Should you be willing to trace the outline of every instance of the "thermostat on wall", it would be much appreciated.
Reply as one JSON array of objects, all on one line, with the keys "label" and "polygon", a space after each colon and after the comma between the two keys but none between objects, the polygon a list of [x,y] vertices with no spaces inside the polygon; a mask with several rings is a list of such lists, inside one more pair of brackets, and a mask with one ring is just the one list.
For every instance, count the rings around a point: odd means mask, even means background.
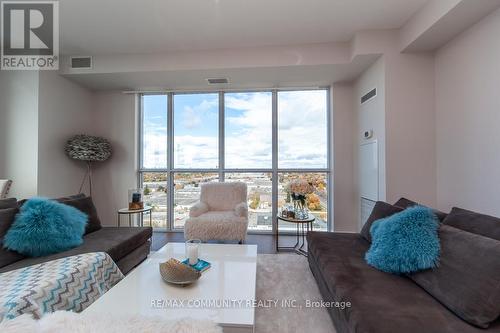
[{"label": "thermostat on wall", "polygon": [[369,139],[373,137],[373,130],[365,130],[363,134],[364,139]]}]

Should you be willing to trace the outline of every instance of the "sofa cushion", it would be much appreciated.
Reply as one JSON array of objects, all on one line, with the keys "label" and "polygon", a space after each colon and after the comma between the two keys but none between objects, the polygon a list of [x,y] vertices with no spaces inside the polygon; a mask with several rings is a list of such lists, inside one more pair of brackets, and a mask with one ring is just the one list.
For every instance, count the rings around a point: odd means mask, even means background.
[{"label": "sofa cushion", "polygon": [[349,328],[349,332],[362,332],[379,333],[394,332],[417,333],[425,332],[429,333],[484,332],[459,318],[407,277],[395,275],[383,272],[371,267],[364,262],[364,255],[370,244],[358,234],[321,232],[310,232],[307,236],[310,263],[319,274],[315,275],[319,285],[326,286],[320,289],[324,298],[328,300],[351,302],[352,306],[340,312],[340,318]]},{"label": "sofa cushion", "polygon": [[[426,207],[425,205],[422,205],[416,202],[403,197],[402,197],[393,205],[396,206],[406,209],[406,208],[418,205]],[[448,214],[433,208],[430,209],[432,209],[434,213],[441,222],[445,219]]]},{"label": "sofa cushion", "polygon": [[124,257],[149,240],[152,235],[152,227],[104,227],[99,230],[84,236],[84,243],[81,245],[68,251],[58,253],[53,255],[42,257],[25,259],[0,269],[0,273],[27,266],[82,253],[97,252],[107,252],[116,263]]},{"label": "sofa cushion", "polygon": [[8,230],[11,226],[17,213],[19,208],[15,207],[14,208],[0,209],[0,268],[13,263],[24,258],[25,256],[17,252],[4,249],[3,244],[3,239]]},{"label": "sofa cushion", "polygon": [[123,274],[126,274],[139,264],[146,259],[150,252],[151,246],[151,241],[146,241],[146,242],[126,255],[126,256],[116,262],[117,265],[120,269]]},{"label": "sofa cushion", "polygon": [[3,245],[3,239],[5,235],[12,225],[14,221],[16,215],[19,211],[18,207],[14,207],[12,208],[0,209],[0,245]]},{"label": "sofa cushion", "polygon": [[87,196],[83,193],[80,193],[72,195],[56,198],[57,199],[53,199],[60,202],[71,200],[84,198]]},{"label": "sofa cushion", "polygon": [[477,235],[442,224],[440,229],[441,249],[440,267],[410,275],[410,278],[460,317],[470,323],[485,328],[493,321],[500,316],[500,241]]},{"label": "sofa cushion", "polygon": [[[91,198],[82,193],[73,195],[67,196],[54,199],[54,200],[68,205],[74,207],[87,214],[89,218],[88,222],[85,229],[85,234],[99,230],[102,226],[95,207]],[[28,199],[24,199],[17,202],[17,207],[22,207]]]},{"label": "sofa cushion", "polygon": [[6,199],[0,199],[0,209],[12,208],[17,206],[17,199],[15,198],[8,198]]},{"label": "sofa cushion", "polygon": [[478,213],[460,208],[454,207],[443,223],[450,226],[476,234],[495,239],[500,241],[500,218]]},{"label": "sofa cushion", "polygon": [[83,195],[79,196],[60,198],[55,200],[78,209],[88,215],[88,222],[85,229],[85,234],[87,234],[101,229],[101,222],[98,216],[97,211],[95,207],[91,197],[87,197]]},{"label": "sofa cushion", "polygon": [[25,203],[21,208],[14,221],[4,238],[4,246],[9,249],[30,256],[38,257],[66,251],[83,243],[83,236],[88,219],[86,214],[73,207],[59,203],[53,200],[42,198],[32,198]]},{"label": "sofa cushion", "polygon": [[421,206],[414,206],[406,209],[389,217],[375,221],[372,225],[370,232],[372,237],[372,243],[370,248],[366,253],[365,258],[368,264],[383,271],[397,274],[408,273],[430,268],[435,267],[438,262],[440,247],[437,231],[439,223],[435,215],[431,209]]},{"label": "sofa cushion", "polygon": [[126,256],[129,253],[149,240],[152,236],[152,227],[106,227],[89,234],[84,237],[85,243],[83,244],[84,248],[91,250],[95,248],[101,248],[101,251],[107,252],[115,262]]},{"label": "sofa cushion", "polygon": [[14,263],[21,261],[27,257],[17,252],[6,249],[2,247],[1,249],[0,247],[0,268],[5,267]]},{"label": "sofa cushion", "polygon": [[403,208],[394,206],[382,201],[377,201],[369,217],[365,223],[360,233],[362,237],[364,237],[367,241],[371,242],[372,238],[371,239],[370,228],[374,221],[384,218],[388,217],[403,210]]},{"label": "sofa cushion", "polygon": [[[81,193],[77,194],[63,197],[52,199],[59,202],[64,202],[64,201],[76,199],[85,197],[85,194]],[[28,199],[22,199],[17,202],[17,205],[20,209]]]}]

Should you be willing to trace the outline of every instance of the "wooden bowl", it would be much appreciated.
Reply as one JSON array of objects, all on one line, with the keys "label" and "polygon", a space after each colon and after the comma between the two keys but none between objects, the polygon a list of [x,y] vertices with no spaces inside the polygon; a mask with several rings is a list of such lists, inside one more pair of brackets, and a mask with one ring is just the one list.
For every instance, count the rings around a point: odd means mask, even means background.
[{"label": "wooden bowl", "polygon": [[194,269],[188,266],[173,258],[172,258],[165,262],[159,264],[160,275],[164,281],[173,284],[185,286],[193,283],[197,281],[200,277],[201,273]]}]

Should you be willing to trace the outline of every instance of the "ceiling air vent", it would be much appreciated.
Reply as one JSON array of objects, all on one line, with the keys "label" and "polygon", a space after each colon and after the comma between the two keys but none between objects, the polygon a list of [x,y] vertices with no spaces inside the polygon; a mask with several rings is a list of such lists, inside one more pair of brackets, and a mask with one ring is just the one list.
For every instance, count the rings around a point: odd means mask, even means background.
[{"label": "ceiling air vent", "polygon": [[377,92],[375,87],[374,89],[373,89],[361,97],[361,104],[365,103],[370,100],[377,96]]},{"label": "ceiling air vent", "polygon": [[228,84],[229,82],[227,78],[207,78],[208,84]]},{"label": "ceiling air vent", "polygon": [[75,56],[70,58],[71,60],[71,68],[74,69],[91,69],[92,67],[92,57],[90,56],[79,56],[77,57]]}]

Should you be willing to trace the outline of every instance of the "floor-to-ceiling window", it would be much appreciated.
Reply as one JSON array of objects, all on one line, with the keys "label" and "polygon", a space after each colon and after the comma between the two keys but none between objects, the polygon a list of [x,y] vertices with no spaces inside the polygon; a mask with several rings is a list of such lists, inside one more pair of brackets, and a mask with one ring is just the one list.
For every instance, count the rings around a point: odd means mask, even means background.
[{"label": "floor-to-ceiling window", "polygon": [[[327,230],[329,225],[329,180],[331,176],[329,165],[329,119],[328,89],[312,89],[308,90],[189,93],[141,94],[140,159],[139,179],[144,190],[146,202],[153,206],[153,219],[154,227],[167,230],[181,230],[189,214],[189,209],[199,198],[200,185],[207,182],[226,181],[242,181],[248,185],[249,231],[271,232],[276,228],[274,216],[278,213],[279,209],[290,200],[286,185],[294,179],[304,179],[314,185],[315,191],[308,195],[308,208],[316,217],[314,228],[318,230]],[[279,231],[291,230],[296,226],[280,223]]]},{"label": "floor-to-ceiling window", "polygon": [[[291,180],[300,178],[305,179],[314,185],[315,192],[308,195],[308,208],[316,217],[314,229],[327,230],[328,220],[328,157],[328,114],[327,91],[323,90],[310,90],[308,91],[281,91],[277,93],[277,99],[278,123],[277,127],[278,139],[278,198],[280,206],[287,199],[286,186]],[[294,226],[284,223],[280,225],[280,230],[293,228]]]}]

